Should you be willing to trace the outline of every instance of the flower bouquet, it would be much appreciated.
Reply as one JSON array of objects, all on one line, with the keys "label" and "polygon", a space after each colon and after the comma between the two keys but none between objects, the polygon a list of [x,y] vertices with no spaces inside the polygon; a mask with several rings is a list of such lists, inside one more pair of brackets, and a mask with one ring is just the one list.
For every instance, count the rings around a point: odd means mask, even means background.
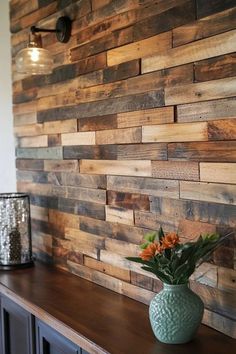
[{"label": "flower bouquet", "polygon": [[202,319],[204,308],[204,304],[198,295],[191,291],[188,284],[190,278],[196,267],[209,257],[212,252],[221,242],[225,238],[220,238],[218,234],[212,234],[200,235],[196,241],[192,242],[181,243],[178,235],[173,232],[165,234],[161,227],[158,232],[151,232],[145,235],[145,242],[140,246],[142,250],[139,257],[126,257],[130,261],[136,262],[142,264],[141,268],[156,275],[164,284],[163,290],[154,296],[150,304],[149,311],[149,315],[152,328],[156,338],[165,343],[174,344],[185,343],[191,340],[194,336]]}]

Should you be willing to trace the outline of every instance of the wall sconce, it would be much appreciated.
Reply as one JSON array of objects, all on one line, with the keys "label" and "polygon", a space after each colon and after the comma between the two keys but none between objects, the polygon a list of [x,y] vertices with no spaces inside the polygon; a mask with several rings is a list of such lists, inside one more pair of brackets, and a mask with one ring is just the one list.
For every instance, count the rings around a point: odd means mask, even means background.
[{"label": "wall sconce", "polygon": [[35,75],[50,74],[53,68],[53,59],[51,53],[47,50],[42,48],[42,42],[41,35],[37,34],[40,32],[54,32],[58,41],[62,43],[66,43],[69,41],[71,34],[71,22],[70,18],[65,16],[58,18],[55,29],[45,29],[32,26],[28,46],[18,52],[15,58],[16,68],[17,72],[27,74]]}]

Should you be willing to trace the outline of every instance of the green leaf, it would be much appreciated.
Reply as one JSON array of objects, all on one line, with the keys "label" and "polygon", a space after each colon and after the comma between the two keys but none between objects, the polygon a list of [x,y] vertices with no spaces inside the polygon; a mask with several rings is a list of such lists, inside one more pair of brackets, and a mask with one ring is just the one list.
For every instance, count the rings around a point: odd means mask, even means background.
[{"label": "green leaf", "polygon": [[143,264],[148,265],[152,265],[152,263],[148,261],[143,260],[139,257],[126,257],[127,260],[132,261],[134,262]]},{"label": "green leaf", "polygon": [[152,232],[148,232],[150,233],[145,234],[144,239],[147,240],[147,241],[152,243],[152,241],[153,243],[155,239],[157,235],[158,234],[154,231]]},{"label": "green leaf", "polygon": [[163,229],[161,228],[163,227],[160,227],[158,233],[159,241],[165,236],[164,233]]},{"label": "green leaf", "polygon": [[148,242],[146,242],[140,245],[141,250],[142,249],[146,249],[150,243]]}]

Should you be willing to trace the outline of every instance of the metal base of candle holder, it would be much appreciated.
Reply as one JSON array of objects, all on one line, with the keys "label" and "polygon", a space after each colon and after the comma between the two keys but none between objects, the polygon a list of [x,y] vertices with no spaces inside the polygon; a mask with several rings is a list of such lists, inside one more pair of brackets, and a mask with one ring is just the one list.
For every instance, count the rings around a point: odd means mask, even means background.
[{"label": "metal base of candle holder", "polygon": [[13,270],[26,268],[34,266],[34,262],[32,261],[30,262],[20,264],[6,265],[1,265],[0,263],[0,271],[2,270],[6,271],[4,270]]}]

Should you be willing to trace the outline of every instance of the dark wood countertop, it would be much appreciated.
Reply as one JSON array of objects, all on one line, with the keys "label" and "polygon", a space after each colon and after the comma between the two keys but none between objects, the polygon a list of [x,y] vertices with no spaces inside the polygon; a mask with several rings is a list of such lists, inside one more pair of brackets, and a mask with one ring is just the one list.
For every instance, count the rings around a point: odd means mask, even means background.
[{"label": "dark wood countertop", "polygon": [[91,353],[133,354],[218,354],[231,353],[236,344],[236,340],[230,338],[202,324],[196,337],[191,343],[183,345],[166,345],[157,341],[152,332],[149,322],[147,306],[78,277],[52,267],[39,264],[32,268],[10,271],[0,271],[0,291],[42,320],[46,322],[65,336]]}]

